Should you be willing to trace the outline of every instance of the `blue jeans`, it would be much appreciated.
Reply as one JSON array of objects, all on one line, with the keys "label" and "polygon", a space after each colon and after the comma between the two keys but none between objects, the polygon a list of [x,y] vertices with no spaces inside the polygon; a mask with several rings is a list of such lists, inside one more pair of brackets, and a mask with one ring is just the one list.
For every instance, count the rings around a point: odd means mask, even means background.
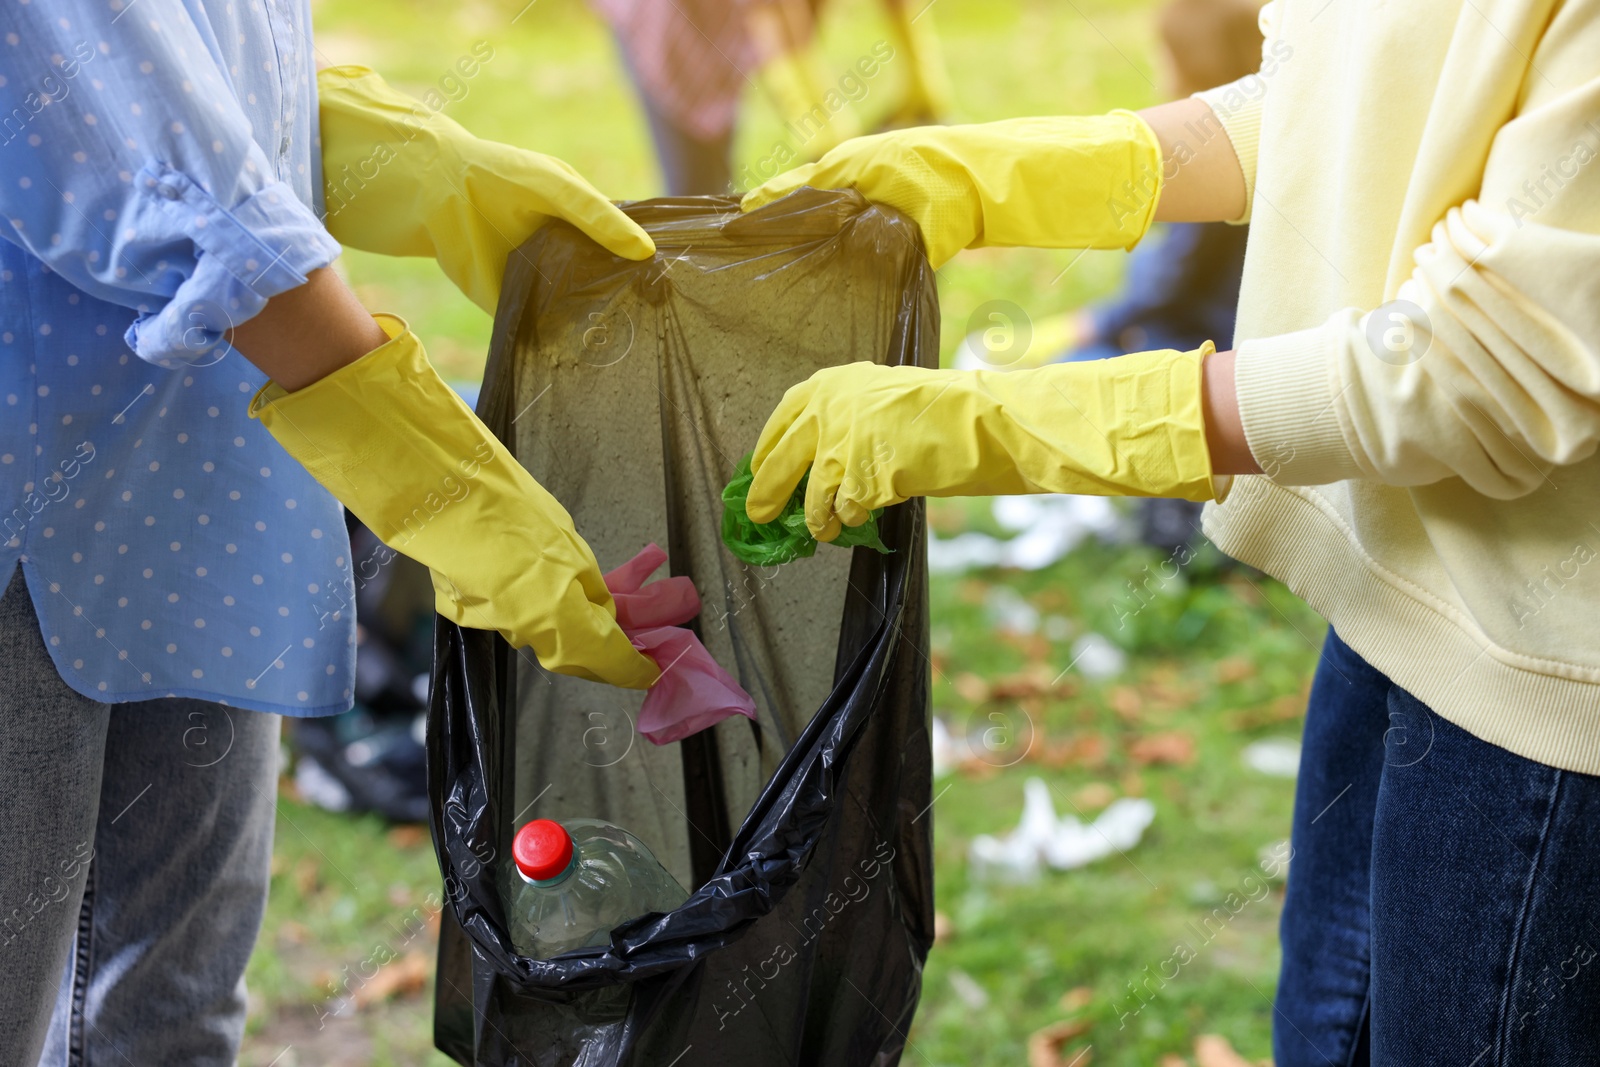
[{"label": "blue jeans", "polygon": [[1600,779],[1536,763],[1484,742],[1441,718],[1362,659],[1330,630],[1315,677],[1307,717],[1292,833],[1293,854],[1281,927],[1283,961],[1275,1008],[1274,1046],[1276,1067],[1446,1064],[1455,1067],[1553,1067],[1600,1064]]},{"label": "blue jeans", "polygon": [[66,687],[49,658],[27,589],[18,573],[0,599],[0,976],[0,1063],[8,1067],[100,1067],[173,1064],[225,1067],[235,1062],[247,1012],[243,977],[267,896],[274,822],[279,717],[180,697],[113,706],[91,700]]}]

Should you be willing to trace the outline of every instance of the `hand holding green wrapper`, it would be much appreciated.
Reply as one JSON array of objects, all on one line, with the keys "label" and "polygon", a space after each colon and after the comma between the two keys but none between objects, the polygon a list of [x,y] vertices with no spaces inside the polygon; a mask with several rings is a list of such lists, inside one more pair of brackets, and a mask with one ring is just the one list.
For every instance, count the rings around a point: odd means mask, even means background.
[{"label": "hand holding green wrapper", "polygon": [[[733,477],[723,491],[722,541],[736,557],[746,563],[759,566],[779,565],[815,554],[817,543],[805,524],[804,503],[809,473],[801,479],[785,508],[776,520],[762,524],[751,521],[746,512],[746,500],[753,477],[751,470],[752,453],[748,453],[740,460]],[[891,551],[880,539],[877,520],[883,509],[878,509],[859,527],[844,527],[831,544],[848,548],[864,546],[886,554]]]}]

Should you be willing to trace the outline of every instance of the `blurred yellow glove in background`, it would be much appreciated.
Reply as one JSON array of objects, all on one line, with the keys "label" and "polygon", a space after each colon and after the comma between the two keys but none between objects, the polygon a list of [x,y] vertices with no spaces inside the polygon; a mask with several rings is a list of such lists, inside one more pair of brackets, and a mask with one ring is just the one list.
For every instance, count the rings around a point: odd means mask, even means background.
[{"label": "blurred yellow glove in background", "polygon": [[593,555],[561,504],[538,484],[434,371],[418,338],[398,318],[375,316],[391,341],[310,385],[291,393],[270,382],[254,396],[249,410],[306,469],[385,543],[433,570],[437,612],[462,626],[497,630],[514,646],[531,648],[549,670],[631,688],[647,688],[660,675],[656,664],[635,650],[615,621],[615,606]]},{"label": "blurred yellow glove in background", "polygon": [[830,88],[817,73],[814,54],[808,47],[779,53],[761,67],[756,76],[787,128],[806,133],[798,149],[806,159],[813,159],[862,132],[860,120],[848,106],[834,113],[823,103]]},{"label": "blurred yellow glove in background", "polygon": [[919,224],[928,258],[936,269],[964,248],[991,246],[1059,248],[1132,248],[1147,231],[1160,191],[1162,168],[1158,138],[1141,117],[1125,110],[1101,116],[1024,118],[977,125],[917,127],[849,140],[815,162],[783,173],[747,193],[741,206],[752,211],[805,185],[821,189],[854,188],[870,201],[887,204],[912,217]]},{"label": "blurred yellow glove in background", "polygon": [[454,121],[389,87],[377,74],[361,66],[337,66],[318,72],[324,188],[329,232],[343,245],[385,255],[434,257],[451,280],[479,306],[494,314],[508,254],[551,217],[564,218],[618,256],[639,261],[655,254],[651,238],[565,162],[546,155],[475,137]]},{"label": "blurred yellow glove in background", "polygon": [[789,390],[767,422],[754,453],[746,513],[755,522],[773,521],[809,468],[805,507],[807,526],[819,540],[833,540],[843,525],[859,526],[873,510],[917,496],[1009,495],[1045,492],[1221,499],[1230,479],[1213,477],[1202,412],[1201,365],[1214,349],[1209,342],[1194,352],[1164,350],[1014,372],[941,370],[859,363],[823,370]]},{"label": "blurred yellow glove in background", "polygon": [[918,6],[914,13],[909,2],[884,4],[884,10],[897,51],[905,57],[905,72],[901,98],[884,122],[889,127],[900,127],[941,122],[949,111],[953,93],[930,3]]}]

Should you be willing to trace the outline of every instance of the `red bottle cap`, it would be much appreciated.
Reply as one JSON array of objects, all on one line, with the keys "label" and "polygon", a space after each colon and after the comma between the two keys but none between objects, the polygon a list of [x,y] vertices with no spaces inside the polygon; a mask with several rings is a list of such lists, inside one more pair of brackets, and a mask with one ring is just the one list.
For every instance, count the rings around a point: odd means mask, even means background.
[{"label": "red bottle cap", "polygon": [[573,860],[573,841],[569,834],[558,822],[547,819],[536,819],[525,824],[515,834],[512,846],[513,860],[523,876],[536,881],[548,881],[564,873]]}]

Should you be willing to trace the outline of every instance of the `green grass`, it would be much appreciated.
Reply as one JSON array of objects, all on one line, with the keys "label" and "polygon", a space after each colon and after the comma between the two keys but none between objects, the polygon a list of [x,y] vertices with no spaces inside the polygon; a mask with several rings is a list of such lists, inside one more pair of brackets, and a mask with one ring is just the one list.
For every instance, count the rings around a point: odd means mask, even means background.
[{"label": "green grass", "polygon": [[[1277,963],[1275,936],[1281,886],[1266,894],[1261,855],[1286,836],[1293,784],[1243,767],[1239,751],[1253,739],[1295,736],[1322,623],[1281,586],[1258,577],[1218,571],[1201,557],[1171,580],[1120,630],[1116,620],[1138,604],[1126,590],[1167,558],[1151,549],[1087,545],[1046,571],[934,579],[935,712],[969,735],[994,728],[995,750],[952,778],[935,805],[936,899],[952,930],[929,959],[923,1004],[911,1039],[929,1062],[943,1064],[1024,1063],[1027,1035],[1050,1022],[1075,1017],[1093,1024],[1073,1048],[1093,1044],[1095,1064],[1151,1064],[1162,1054],[1185,1052],[1200,1033],[1223,1033],[1243,1055],[1269,1054],[1270,1003]],[[1014,826],[1029,774],[1050,784],[1058,812],[1092,817],[1111,796],[1144,795],[1156,805],[1156,820],[1136,849],[1072,872],[1048,873],[1035,885],[1013,886],[974,881],[965,862],[970,839]],[[1126,674],[1097,684],[1070,672],[1052,695],[999,700],[972,680],[1054,679],[1072,659],[1071,634],[1084,628],[1103,633],[1131,653]],[[1046,617],[1059,615],[1071,629],[1061,640],[997,634],[985,605],[997,585],[1008,586]],[[1137,742],[1159,734],[1193,742],[1192,761],[1175,765],[1142,763]],[[1195,953],[1169,982],[1152,981],[1141,1008],[1128,987],[1160,972],[1180,941]],[[1207,919],[1231,892],[1256,898],[1223,921]],[[953,980],[983,990],[988,1004],[961,997]],[[1083,987],[1092,993],[1067,1010],[1062,994]]]},{"label": "green grass", "polygon": [[[1016,747],[941,780],[934,812],[937,900],[948,931],[928,960],[923,1001],[904,1062],[981,1067],[1024,1063],[1029,1034],[1060,1019],[1085,1022],[1061,1062],[1090,1045],[1096,1065],[1153,1064],[1164,1054],[1188,1055],[1198,1033],[1223,1033],[1249,1059],[1268,1056],[1280,886],[1206,933],[1201,924],[1257,871],[1261,852],[1287,835],[1293,783],[1247,771],[1238,751],[1256,737],[1295,736],[1323,624],[1285,589],[1257,575],[1222,571],[1208,552],[1162,583],[1160,552],[1090,544],[1038,573],[990,572],[933,580],[935,712],[960,729],[1008,728],[1034,748],[1015,763]],[[444,1064],[431,1049],[431,979],[395,983],[394,996],[333,1014],[335,986],[365,987],[379,960],[372,989],[404,974],[409,953],[431,952],[431,933],[410,934],[436,898],[438,874],[426,840],[312,809],[284,795],[267,921],[249,972],[252,1012],[242,1064]],[[655,196],[660,185],[644,125],[605,29],[575,0],[498,0],[445,7],[416,0],[320,0],[315,10],[320,52],[328,62],[364,62],[419,95],[480,40],[495,53],[445,112],[477,132],[560,156],[617,199]],[[1024,114],[1143,106],[1158,99],[1149,3],[1116,0],[1060,5],[1043,0],[938,0],[937,17],[957,93],[954,119],[978,121]],[[1090,816],[1112,796],[1148,795],[1158,814],[1141,843],[1123,855],[1021,886],[974,882],[965,859],[971,838],[1012,828],[1030,774],[1051,784],[1058,810]],[[1110,291],[1122,272],[1122,254],[987,250],[966,254],[939,272],[947,357],[986,301],[1007,299],[1036,321]],[[481,373],[491,324],[425,260],[391,260],[350,252],[343,262],[367,305],[405,313],[448,376],[470,379]],[[873,3],[836,0],[820,45],[829,65],[842,71],[885,32]],[[1099,684],[1071,671],[1048,693],[1026,696],[1027,679],[1053,681],[1072,660],[1072,639],[1093,629],[1130,654],[1125,675]],[[763,99],[749,96],[734,171],[766,154],[781,125]],[[1030,637],[999,633],[988,605],[1002,586],[1054,621]],[[931,516],[941,533],[995,528],[985,501],[936,503]],[[1158,734],[1192,741],[1192,760],[1175,765],[1140,762],[1138,742]],[[868,127],[890,106],[898,74],[891,61],[860,106]],[[1195,953],[1164,986],[1152,978],[1138,1014],[1128,987],[1159,971],[1181,941]],[[1126,583],[1151,590],[1135,600]]]}]

